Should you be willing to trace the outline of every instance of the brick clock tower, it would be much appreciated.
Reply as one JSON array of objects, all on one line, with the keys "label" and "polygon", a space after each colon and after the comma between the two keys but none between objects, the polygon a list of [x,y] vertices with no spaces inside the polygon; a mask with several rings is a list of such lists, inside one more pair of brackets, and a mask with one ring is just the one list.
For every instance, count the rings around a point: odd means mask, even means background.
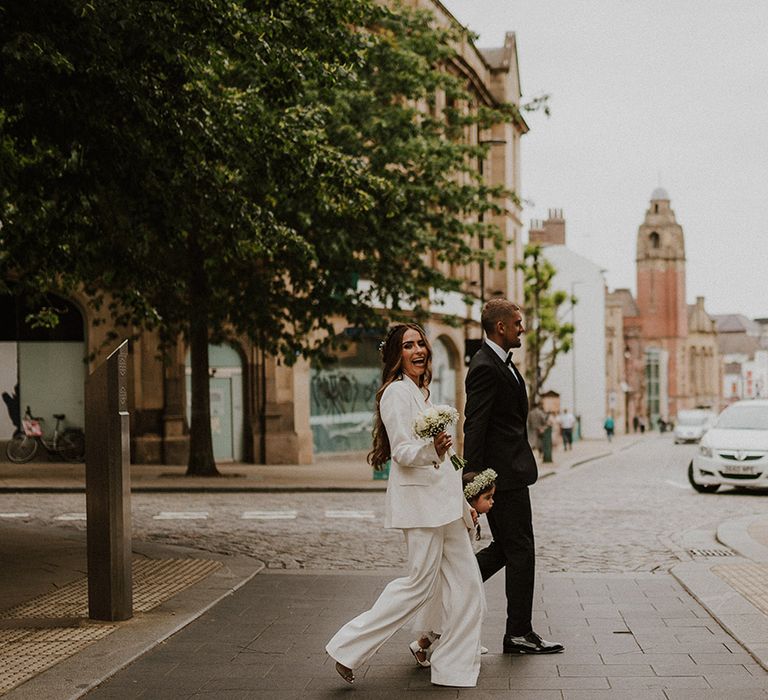
[{"label": "brick clock tower", "polygon": [[686,265],[683,229],[676,221],[667,191],[659,187],[654,190],[643,222],[639,227],[637,239],[637,301],[640,317],[640,334],[645,353],[645,395],[648,415],[654,420],[660,416],[666,420],[688,405],[685,380],[688,375],[686,368],[686,342],[688,334],[688,313],[686,299]]}]

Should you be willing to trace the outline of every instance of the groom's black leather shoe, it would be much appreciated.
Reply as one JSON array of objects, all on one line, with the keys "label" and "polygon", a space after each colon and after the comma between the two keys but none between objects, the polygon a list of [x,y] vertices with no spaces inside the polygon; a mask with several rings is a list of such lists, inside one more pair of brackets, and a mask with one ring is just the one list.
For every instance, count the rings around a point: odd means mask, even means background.
[{"label": "groom's black leather shoe", "polygon": [[503,639],[503,653],[529,654],[543,654],[558,653],[564,651],[564,646],[560,643],[543,640],[537,633],[532,631],[523,636],[515,636],[505,635]]}]

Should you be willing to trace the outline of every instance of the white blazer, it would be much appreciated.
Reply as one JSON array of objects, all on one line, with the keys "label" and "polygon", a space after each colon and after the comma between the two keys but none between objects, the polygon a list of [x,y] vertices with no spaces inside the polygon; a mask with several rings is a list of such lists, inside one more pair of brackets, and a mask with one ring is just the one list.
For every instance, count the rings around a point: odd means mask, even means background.
[{"label": "white blazer", "polygon": [[467,527],[472,527],[470,509],[464,497],[460,471],[454,469],[448,456],[441,460],[438,456],[432,439],[418,438],[413,431],[413,424],[416,417],[431,404],[414,382],[404,374],[403,379],[392,382],[383,393],[380,403],[380,414],[389,439],[391,451],[391,464],[385,502],[385,527],[398,529],[438,527],[463,517]]}]

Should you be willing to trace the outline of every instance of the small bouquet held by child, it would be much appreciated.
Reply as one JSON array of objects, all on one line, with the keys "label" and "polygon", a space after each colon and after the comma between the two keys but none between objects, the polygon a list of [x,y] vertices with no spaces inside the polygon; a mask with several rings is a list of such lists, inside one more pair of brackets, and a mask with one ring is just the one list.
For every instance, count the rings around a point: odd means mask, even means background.
[{"label": "small bouquet held by child", "polygon": [[[418,437],[431,439],[445,431],[448,426],[454,424],[458,421],[459,415],[458,411],[450,405],[436,405],[426,409],[415,418],[413,426],[413,432]],[[448,455],[449,453],[451,463],[457,471],[463,469],[467,464],[465,460],[456,453],[453,448],[449,448]]]}]

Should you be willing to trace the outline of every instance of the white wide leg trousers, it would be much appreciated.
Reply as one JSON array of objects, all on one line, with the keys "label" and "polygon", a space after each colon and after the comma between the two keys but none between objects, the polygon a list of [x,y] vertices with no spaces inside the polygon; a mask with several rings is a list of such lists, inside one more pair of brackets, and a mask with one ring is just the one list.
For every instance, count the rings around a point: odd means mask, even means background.
[{"label": "white wide leg trousers", "polygon": [[393,580],[385,588],[372,608],[352,620],[339,630],[326,646],[326,650],[333,659],[352,669],[360,667],[433,596],[441,586],[447,615],[443,625],[441,638],[434,643],[431,658],[431,682],[438,685],[475,687],[480,667],[480,633],[485,610],[484,589],[466,527],[461,519],[440,527],[404,529],[408,553],[409,570],[407,576]]}]

